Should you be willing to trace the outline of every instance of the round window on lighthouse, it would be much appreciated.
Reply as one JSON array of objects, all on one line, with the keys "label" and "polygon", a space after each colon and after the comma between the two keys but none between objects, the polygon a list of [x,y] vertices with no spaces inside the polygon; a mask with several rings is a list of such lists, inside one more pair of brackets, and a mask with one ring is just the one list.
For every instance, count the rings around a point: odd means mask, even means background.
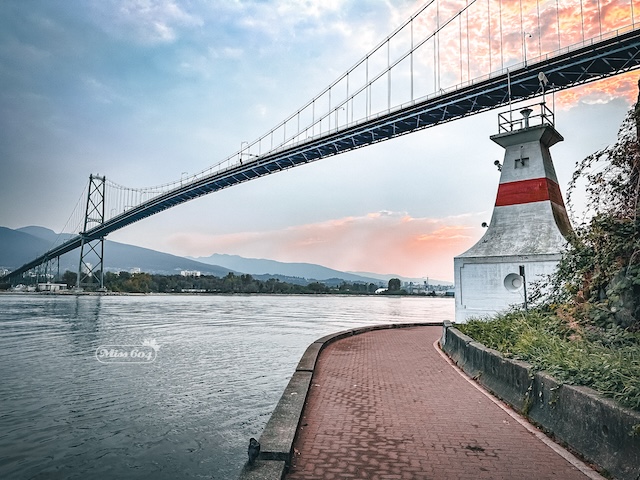
[{"label": "round window on lighthouse", "polygon": [[505,277],[504,281],[504,285],[507,290],[511,292],[516,292],[523,288],[523,278],[518,274],[514,273],[510,273]]}]

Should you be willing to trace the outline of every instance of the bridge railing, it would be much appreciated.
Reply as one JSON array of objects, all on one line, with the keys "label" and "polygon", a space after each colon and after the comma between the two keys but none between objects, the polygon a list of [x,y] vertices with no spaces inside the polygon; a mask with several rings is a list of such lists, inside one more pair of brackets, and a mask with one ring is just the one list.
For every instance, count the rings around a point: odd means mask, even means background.
[{"label": "bridge railing", "polygon": [[[442,85],[435,78],[433,82],[434,91],[414,98],[413,81],[413,53],[427,42],[435,41],[440,32],[465,13],[474,2],[470,2],[441,22],[433,30],[429,30],[419,39],[414,38],[414,21],[427,12],[438,0],[431,0],[338,78],[308,102],[267,132],[251,142],[242,142],[240,149],[212,166],[195,174],[157,186],[140,189],[132,189],[111,183],[119,192],[106,211],[106,217],[112,218],[129,209],[172,191],[178,191],[186,185],[193,184],[205,178],[224,173],[247,162],[257,161],[261,158],[356,127],[393,113],[473,86],[510,73],[531,67],[552,58],[564,55],[606,39],[617,37],[635,29],[637,25],[634,18],[629,19],[632,23],[541,55],[526,57],[526,47],[522,60],[452,85]],[[391,71],[403,62],[411,59],[411,87],[410,100],[391,104]],[[392,58],[390,52],[392,40],[408,31],[411,37],[411,46]],[[378,82],[387,83],[388,75],[388,86],[384,85],[386,97],[382,102],[386,107],[376,111],[371,106],[374,84]],[[382,67],[374,72],[370,67],[375,55],[384,57]],[[358,111],[363,114],[356,117],[356,103],[362,104]],[[434,71],[441,69],[436,65],[432,65]]]},{"label": "bridge railing", "polygon": [[[371,113],[361,118],[349,120],[341,124],[328,121],[339,115],[349,102],[364,91],[363,87],[335,106],[329,111],[319,117],[311,124],[303,128],[296,128],[294,132],[276,145],[272,144],[271,140],[279,131],[286,132],[286,126],[312,104],[310,102],[263,135],[251,142],[245,142],[246,146],[214,165],[187,178],[185,183],[192,182],[211,175],[222,173],[241,164],[245,156],[254,159],[283,151],[292,147],[317,140],[328,135],[349,129],[401,110],[475,85],[509,73],[541,63],[558,56],[564,55],[607,39],[614,38],[638,28],[636,22],[542,55],[532,56],[525,61],[517,62],[494,71],[451,86],[441,88],[437,91],[396,105],[375,113]],[[268,140],[270,145],[268,149],[263,150],[263,145]],[[169,184],[175,188],[180,187],[177,181]],[[318,96],[313,99],[315,100],[328,91],[328,87]],[[328,125],[322,130],[323,123]],[[342,75],[340,80],[346,76]]]},{"label": "bridge railing", "polygon": [[[385,129],[393,122],[394,134],[396,126],[400,127],[400,135],[426,126],[420,124],[424,119],[420,116],[438,114],[424,121],[434,125],[446,118],[453,119],[503,105],[508,97],[506,72],[511,72],[512,85],[517,86],[513,99],[527,99],[534,95],[542,69],[533,61],[526,69],[523,64],[517,69],[510,67],[443,90],[439,93],[426,96],[432,103],[409,108],[422,100],[415,100],[395,107],[349,125],[354,131],[339,133],[338,138],[328,138],[325,143],[318,141],[323,135],[317,134],[314,138],[316,143],[310,144],[312,140],[292,140],[291,144],[283,145],[261,156],[251,156],[251,165],[239,165],[240,157],[234,163],[218,164],[188,179],[170,183],[162,188],[146,189],[144,193],[127,191],[125,210],[80,237],[75,237],[16,270],[15,276],[41,263],[70,251],[80,245],[80,240],[92,240],[102,238],[111,232],[158,212],[205,194],[256,177],[246,177],[245,172],[256,172],[264,162],[280,168],[301,164],[309,158],[316,160],[335,153],[357,147],[355,143],[339,141],[348,138],[358,139],[358,147],[376,141],[370,133],[374,128]],[[588,49],[568,55],[564,54],[557,65],[560,81],[558,88],[564,88],[583,82],[640,67],[640,29],[622,28],[601,37],[609,39],[596,49]],[[447,108],[455,102],[467,103],[462,112],[447,113]],[[563,49],[569,53],[595,41],[591,40]],[[133,207],[130,197],[133,193],[142,195],[141,203]],[[553,122],[552,112],[542,110],[541,120]],[[404,108],[408,111],[395,116],[377,119]],[[217,174],[233,181],[218,184]],[[262,168],[261,176],[277,171]],[[572,75],[562,75],[564,67],[572,67],[566,72]],[[481,98],[488,103],[477,106],[477,101]],[[405,121],[408,117],[415,121],[409,126]],[[281,151],[290,149],[292,145],[299,145],[292,151]],[[451,95],[443,100],[436,98],[443,95]],[[504,78],[495,78],[501,71]],[[143,194],[154,195],[149,200]],[[621,36],[620,42],[615,40],[615,36]],[[511,124],[510,128],[514,128],[513,120],[509,118]],[[383,132],[378,138],[383,138],[387,133]],[[470,86],[469,90],[457,92]],[[333,149],[325,148],[330,143]]]}]

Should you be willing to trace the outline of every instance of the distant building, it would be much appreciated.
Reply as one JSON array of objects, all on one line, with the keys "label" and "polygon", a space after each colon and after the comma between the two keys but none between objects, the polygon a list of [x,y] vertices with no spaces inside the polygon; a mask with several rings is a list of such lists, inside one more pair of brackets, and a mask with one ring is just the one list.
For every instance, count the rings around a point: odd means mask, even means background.
[{"label": "distant building", "polygon": [[133,267],[135,268],[131,268],[129,272],[131,274],[137,274],[141,273],[141,268],[139,267]]},{"label": "distant building", "polygon": [[201,271],[182,270],[180,273],[181,276],[188,277],[200,277],[201,275]]},{"label": "distant building", "polygon": [[491,222],[484,236],[474,246],[454,259],[455,289],[455,322],[464,322],[471,317],[491,316],[514,305],[522,305],[525,301],[525,295],[533,282],[538,281],[554,272],[571,228],[554,168],[549,148],[564,139],[553,127],[553,114],[541,103],[540,125],[530,126],[529,121],[530,109],[521,110],[523,117],[511,122],[510,115],[506,127],[502,124],[501,133],[490,137],[493,141],[505,148],[500,180]]},{"label": "distant building", "polygon": [[66,284],[54,283],[50,283],[46,282],[48,283],[39,283],[37,287],[37,290],[41,292],[57,292],[63,290],[67,290],[67,286]]}]

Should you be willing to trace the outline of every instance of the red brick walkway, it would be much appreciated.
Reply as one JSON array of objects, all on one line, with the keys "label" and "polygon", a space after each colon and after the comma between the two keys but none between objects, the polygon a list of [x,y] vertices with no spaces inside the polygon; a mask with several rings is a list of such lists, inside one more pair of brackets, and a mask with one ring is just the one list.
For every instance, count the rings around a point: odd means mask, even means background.
[{"label": "red brick walkway", "polygon": [[432,346],[443,330],[439,327],[418,327],[370,332],[331,343],[320,355],[303,415],[302,427],[295,444],[296,454],[287,480],[374,479],[541,479],[584,480],[587,476],[540,440],[458,373]]}]

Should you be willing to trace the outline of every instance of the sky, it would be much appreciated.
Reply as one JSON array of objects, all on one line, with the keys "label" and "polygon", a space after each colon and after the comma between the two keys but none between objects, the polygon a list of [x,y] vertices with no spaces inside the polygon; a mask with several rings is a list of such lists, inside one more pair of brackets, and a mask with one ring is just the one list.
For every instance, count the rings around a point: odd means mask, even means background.
[{"label": "sky", "polygon": [[[0,4],[0,227],[17,228],[37,224],[61,232],[92,174],[105,175],[110,181],[132,187],[152,186],[184,178],[217,163],[281,122],[339,77],[423,5],[411,0],[184,0],[3,0]],[[454,256],[470,248],[483,234],[482,222],[489,222],[500,176],[493,161],[502,160],[503,150],[488,138],[497,132],[497,109],[236,186],[183,204],[109,235],[108,239],[184,256],[196,257],[222,253],[290,262],[310,262],[345,271],[371,272],[452,281]],[[493,38],[492,43],[470,40],[468,50],[458,33],[440,38],[441,59],[439,83],[457,84],[483,72],[522,60],[522,33],[508,35],[506,25],[520,23],[529,36],[524,41],[529,58],[599,32],[630,24],[640,10],[640,1],[600,0],[601,14],[594,13],[592,0],[478,0],[467,21],[477,38]],[[563,193],[577,161],[615,141],[617,129],[637,96],[637,71],[555,94],[556,127],[566,140],[551,149]],[[466,1],[439,0],[442,19]],[[432,71],[429,54],[416,61],[416,69],[428,79]],[[416,34],[434,28],[425,21],[416,23]],[[500,28],[505,29],[503,47],[494,41]],[[462,20],[449,29],[459,32]],[[542,11],[539,23],[532,11]],[[524,4],[524,18],[516,7]]]}]

